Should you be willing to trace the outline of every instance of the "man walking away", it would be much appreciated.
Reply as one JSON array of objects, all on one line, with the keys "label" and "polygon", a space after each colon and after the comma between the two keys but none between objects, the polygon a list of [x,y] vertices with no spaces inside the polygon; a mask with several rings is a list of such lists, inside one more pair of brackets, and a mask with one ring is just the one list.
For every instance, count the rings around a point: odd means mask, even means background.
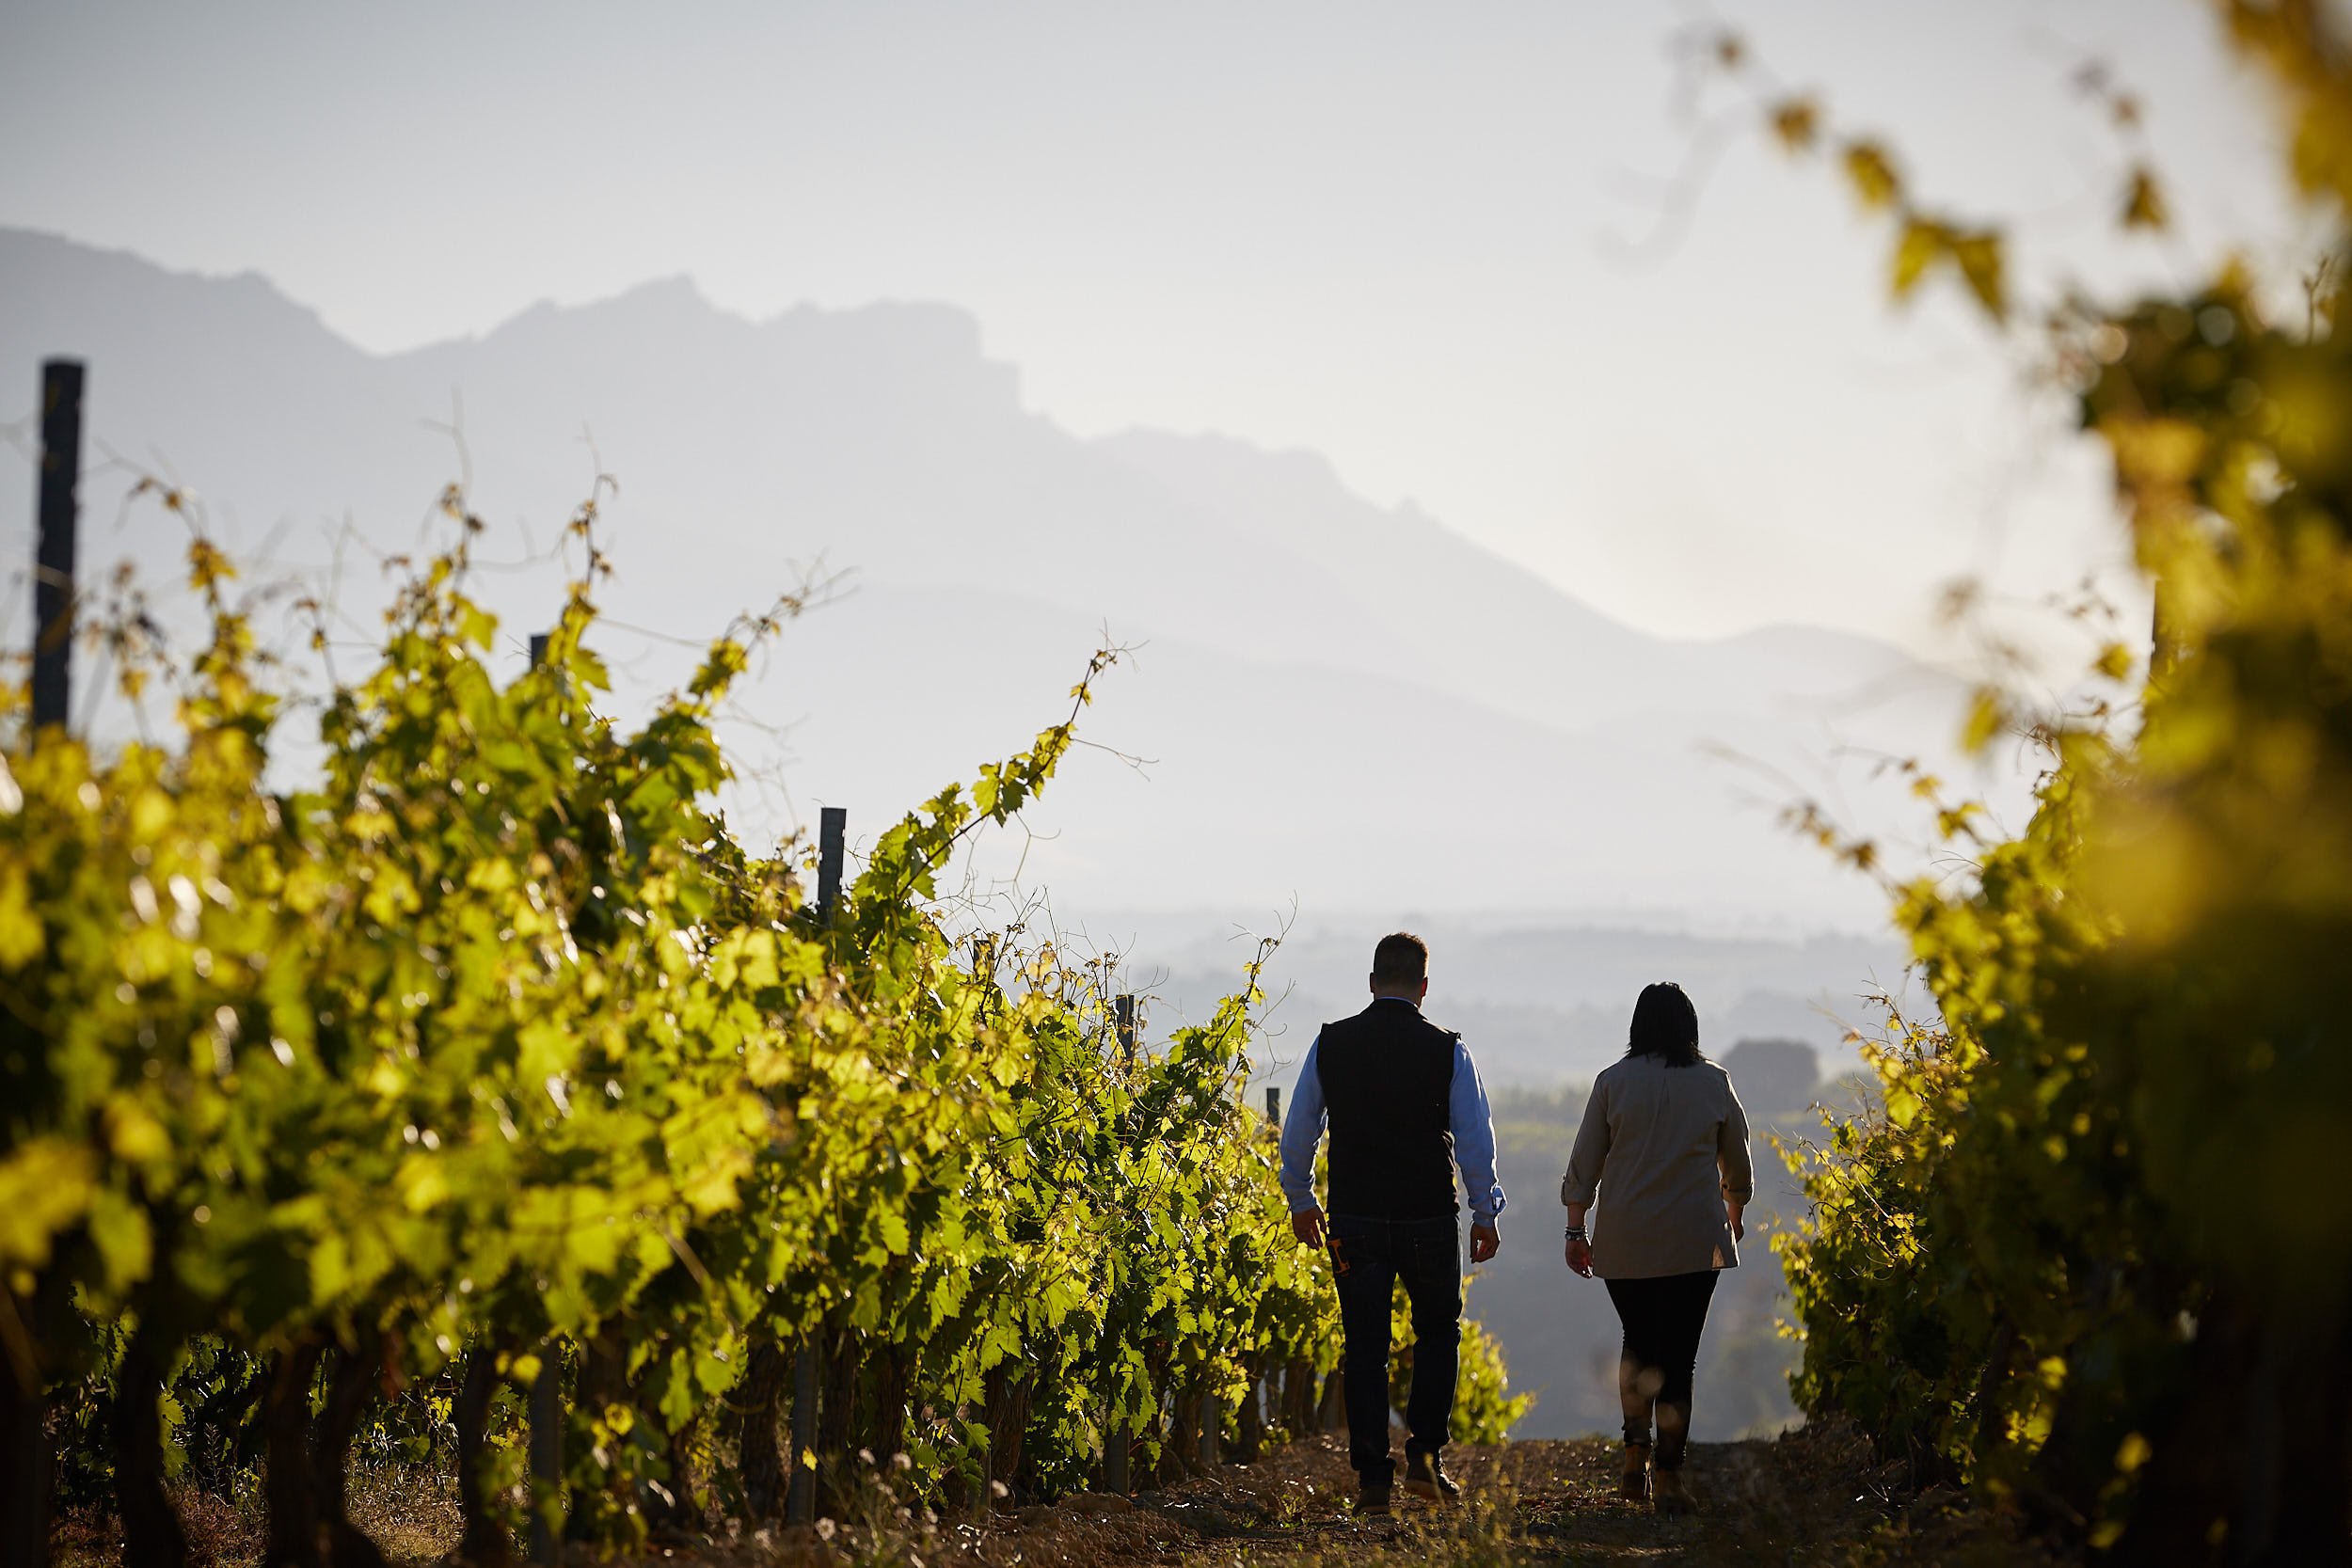
[{"label": "man walking away", "polygon": [[[1427,947],[1417,936],[1397,932],[1377,942],[1370,982],[1373,1003],[1356,1017],[1325,1025],[1305,1058],[1281,1138],[1281,1180],[1299,1243],[1328,1246],[1340,1300],[1343,1346],[1343,1378],[1352,1465],[1359,1475],[1359,1513],[1388,1513],[1394,1469],[1389,1449],[1389,1361],[1392,1284],[1401,1279],[1409,1298],[1415,1346],[1408,1404],[1406,1489],[1432,1501],[1450,1502],[1460,1494],[1440,1465],[1455,1391],[1462,1302],[1457,1207],[1453,1167],[1458,1161],[1471,1212],[1471,1261],[1484,1263],[1499,1250],[1497,1220],[1506,1199],[1495,1175],[1495,1143],[1486,1094],[1460,1037],[1425,1021],[1419,1007],[1427,991]],[[1314,1155],[1328,1120],[1328,1229],[1313,1191]]]}]

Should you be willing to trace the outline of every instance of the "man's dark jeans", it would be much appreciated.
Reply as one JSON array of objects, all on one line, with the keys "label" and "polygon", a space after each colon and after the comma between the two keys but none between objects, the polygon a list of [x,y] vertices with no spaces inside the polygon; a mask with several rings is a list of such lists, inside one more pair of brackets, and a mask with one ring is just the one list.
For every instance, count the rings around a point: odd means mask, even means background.
[{"label": "man's dark jeans", "polygon": [[1410,1303],[1414,1342],[1412,1380],[1406,1410],[1407,1455],[1437,1455],[1446,1440],[1456,1385],[1462,1297],[1458,1223],[1453,1214],[1402,1222],[1335,1214],[1328,1221],[1328,1237],[1341,1308],[1344,1353],[1343,1386],[1352,1464],[1366,1489],[1386,1489],[1394,1476],[1389,1447],[1389,1372],[1392,1282],[1402,1280]]}]

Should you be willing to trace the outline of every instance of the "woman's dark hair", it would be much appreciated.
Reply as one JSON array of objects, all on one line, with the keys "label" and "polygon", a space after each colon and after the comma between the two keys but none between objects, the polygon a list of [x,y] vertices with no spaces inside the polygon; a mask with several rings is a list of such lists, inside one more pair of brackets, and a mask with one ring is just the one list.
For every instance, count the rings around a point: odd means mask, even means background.
[{"label": "woman's dark hair", "polygon": [[1670,1067],[1686,1067],[1705,1060],[1698,1047],[1698,1023],[1694,1006],[1677,984],[1668,982],[1646,985],[1637,1001],[1629,1029],[1628,1056],[1659,1056]]}]

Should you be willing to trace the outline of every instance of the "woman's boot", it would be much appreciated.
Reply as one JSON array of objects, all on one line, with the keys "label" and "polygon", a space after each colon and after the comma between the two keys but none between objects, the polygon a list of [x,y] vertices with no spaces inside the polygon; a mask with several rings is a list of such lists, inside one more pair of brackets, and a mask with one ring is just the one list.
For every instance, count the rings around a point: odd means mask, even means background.
[{"label": "woman's boot", "polygon": [[1625,1447],[1618,1494],[1623,1497],[1635,1502],[1648,1500],[1651,1495],[1649,1469],[1651,1444],[1628,1442]]},{"label": "woman's boot", "polygon": [[1691,1513],[1692,1505],[1689,1493],[1685,1489],[1680,1472],[1677,1470],[1658,1470],[1653,1477],[1653,1507],[1659,1515],[1677,1515]]}]

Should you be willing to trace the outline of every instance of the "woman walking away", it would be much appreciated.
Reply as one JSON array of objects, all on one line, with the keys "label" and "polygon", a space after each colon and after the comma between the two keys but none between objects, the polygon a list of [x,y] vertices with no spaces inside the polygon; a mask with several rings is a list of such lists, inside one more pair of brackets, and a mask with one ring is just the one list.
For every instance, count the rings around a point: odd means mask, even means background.
[{"label": "woman walking away", "polygon": [[[1567,1214],[1565,1261],[1579,1276],[1602,1276],[1624,1329],[1619,1378],[1626,1446],[1620,1491],[1634,1501],[1652,1497],[1658,1513],[1684,1513],[1690,1504],[1679,1477],[1687,1448],[1696,1352],[1718,1271],[1737,1266],[1744,1207],[1752,1196],[1753,1175],[1745,1115],[1724,1070],[1700,1054],[1695,1008],[1677,984],[1646,986],[1633,1011],[1628,1053],[1597,1075],[1561,1189]],[[1586,1215],[1605,1188],[1600,1220],[1587,1239]]]}]

